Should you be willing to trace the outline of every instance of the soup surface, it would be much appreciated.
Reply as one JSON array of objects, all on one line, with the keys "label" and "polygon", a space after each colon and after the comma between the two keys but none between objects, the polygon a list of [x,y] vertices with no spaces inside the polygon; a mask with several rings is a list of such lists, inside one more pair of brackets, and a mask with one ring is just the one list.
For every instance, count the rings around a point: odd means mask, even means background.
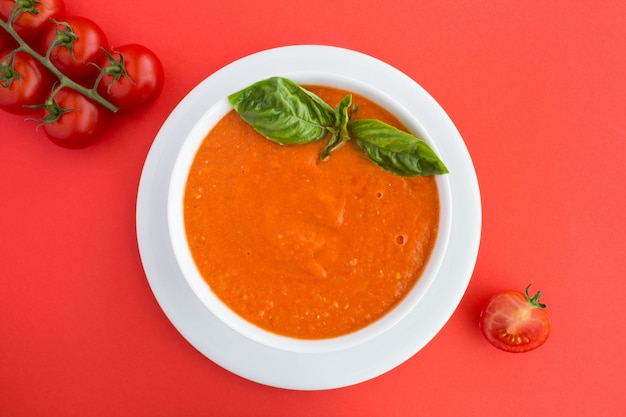
[{"label": "soup surface", "polygon": [[[326,141],[304,145],[282,146],[263,138],[232,110],[209,133],[196,154],[186,185],[184,204],[185,226],[191,253],[201,274],[216,295],[235,312],[253,324],[277,334],[304,339],[330,338],[355,331],[382,317],[400,301],[418,280],[428,260],[437,236],[439,216],[438,190],[434,177],[401,177],[388,172],[370,162],[350,140],[335,150],[325,162],[318,157]],[[359,106],[353,118],[378,119],[402,129],[402,125],[387,111],[364,97],[353,94],[353,102]],[[306,86],[334,108],[348,92],[329,87]]]}]

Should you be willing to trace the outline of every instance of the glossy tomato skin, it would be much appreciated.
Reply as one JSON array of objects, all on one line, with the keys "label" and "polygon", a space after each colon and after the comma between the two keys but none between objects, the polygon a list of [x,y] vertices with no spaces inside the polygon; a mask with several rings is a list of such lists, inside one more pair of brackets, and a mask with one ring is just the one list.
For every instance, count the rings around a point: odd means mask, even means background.
[{"label": "glossy tomato skin", "polygon": [[18,45],[16,41],[13,39],[11,35],[2,28],[0,28],[0,53],[3,52],[15,49]]},{"label": "glossy tomato skin", "polygon": [[[25,12],[20,15],[14,23],[14,29],[26,42],[31,43],[39,40],[44,30],[53,25],[51,19],[59,19],[63,17],[65,13],[65,6],[63,0],[38,0],[39,4],[34,1],[31,1],[33,8],[38,13]],[[0,0],[0,17],[7,22],[12,9],[16,5],[16,0]]]},{"label": "glossy tomato skin", "polygon": [[494,295],[488,302],[481,314],[479,325],[484,336],[496,348],[509,352],[520,353],[536,349],[545,343],[551,331],[551,324],[545,306],[538,302],[541,292],[532,298],[528,297],[528,288],[525,294],[518,291],[504,291]]},{"label": "glossy tomato skin", "polygon": [[[43,104],[48,97],[55,79],[53,75],[36,60],[31,56],[24,52],[18,52],[13,57],[12,64],[13,72],[19,75],[7,86],[7,80],[0,81],[0,108],[14,114],[30,114],[38,110],[27,106],[34,106]],[[0,54],[0,62],[4,63],[10,51],[6,51]],[[2,71],[12,71],[3,66]]]},{"label": "glossy tomato skin", "polygon": [[46,30],[43,35],[40,53],[44,55],[57,38],[57,28],[66,31],[68,24],[76,38],[73,43],[71,53],[69,47],[64,44],[53,46],[50,55],[50,60],[60,71],[73,80],[81,82],[94,82],[99,73],[99,69],[93,64],[98,64],[102,59],[104,55],[103,49],[109,49],[108,40],[103,30],[94,22],[86,17],[78,16],[67,16],[57,26],[53,25]]},{"label": "glossy tomato skin", "polygon": [[49,139],[54,143],[62,147],[72,149],[78,149],[86,147],[90,145],[97,140],[105,127],[107,116],[107,110],[98,104],[92,101],[83,95],[75,91],[68,88],[64,88],[55,94],[54,98],[59,108],[70,110],[65,112],[54,122],[43,124],[43,128]]},{"label": "glossy tomato skin", "polygon": [[[121,70],[106,57],[101,62],[101,67],[105,69],[105,74],[98,86],[98,92],[108,100],[123,110],[133,111],[155,100],[162,90],[164,81],[164,70],[161,62],[155,53],[144,46],[136,44],[129,44],[117,48],[110,54],[114,61],[118,63],[123,62],[124,75],[119,74],[115,78],[115,71]],[[106,72],[113,68],[114,72]]]}]

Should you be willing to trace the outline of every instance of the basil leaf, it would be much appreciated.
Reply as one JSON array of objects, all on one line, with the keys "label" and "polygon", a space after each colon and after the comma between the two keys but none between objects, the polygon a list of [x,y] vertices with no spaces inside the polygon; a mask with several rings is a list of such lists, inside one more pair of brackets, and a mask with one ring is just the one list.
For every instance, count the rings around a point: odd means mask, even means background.
[{"label": "basil leaf", "polygon": [[314,94],[306,90],[290,80],[279,77],[274,77],[258,82],[229,96],[228,99],[240,116],[258,132],[268,139],[281,144],[299,144],[311,142],[321,139],[329,133],[328,128],[334,126],[335,114],[333,108]]},{"label": "basil leaf", "polygon": [[332,133],[332,136],[322,151],[319,157],[323,160],[327,160],[330,155],[330,152],[336,148],[345,141],[350,139],[347,129],[350,115],[349,111],[352,104],[352,95],[348,94],[339,104],[335,112],[335,116],[337,123],[337,125],[329,129]]},{"label": "basil leaf", "polygon": [[354,120],[349,123],[348,129],[351,136],[373,162],[385,169],[401,176],[412,176],[419,175],[424,176],[448,173],[447,168],[426,142],[398,129],[378,120]]}]

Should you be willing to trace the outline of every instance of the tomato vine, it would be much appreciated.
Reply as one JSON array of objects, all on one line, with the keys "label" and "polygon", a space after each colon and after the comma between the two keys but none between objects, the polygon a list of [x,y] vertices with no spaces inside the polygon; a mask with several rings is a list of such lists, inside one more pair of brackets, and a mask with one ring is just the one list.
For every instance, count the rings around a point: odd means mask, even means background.
[{"label": "tomato vine", "polygon": [[[101,77],[98,77],[92,87],[88,88],[76,82],[62,73],[57,67],[52,64],[48,51],[45,57],[39,53],[20,36],[16,31],[13,26],[15,18],[19,17],[20,13],[15,13],[13,18],[6,22],[0,19],[0,26],[15,39],[19,46],[8,55],[13,55],[21,51],[25,52],[34,58],[54,75],[56,76],[59,81],[60,86],[51,92],[53,93],[63,87],[67,87],[87,97],[100,104],[104,107],[113,112],[117,111],[118,107],[101,96],[96,89]],[[16,3],[15,9],[20,9],[19,3]],[[29,11],[21,11],[27,13],[33,13]]]},{"label": "tomato vine", "polygon": [[32,114],[39,112],[40,116],[26,119],[38,121],[49,138],[55,143],[68,148],[80,148],[92,143],[100,131],[107,113],[127,112],[136,110],[155,100],[162,90],[164,73],[162,64],[154,52],[142,45],[129,44],[110,49],[106,34],[96,23],[84,16],[66,16],[64,0],[0,0],[0,108],[14,114]]}]

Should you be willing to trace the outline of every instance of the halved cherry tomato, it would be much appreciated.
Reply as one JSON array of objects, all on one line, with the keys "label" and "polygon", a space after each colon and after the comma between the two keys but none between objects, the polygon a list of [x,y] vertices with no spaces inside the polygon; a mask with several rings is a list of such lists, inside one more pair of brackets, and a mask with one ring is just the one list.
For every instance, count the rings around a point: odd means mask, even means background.
[{"label": "halved cherry tomato", "polygon": [[18,52],[12,55],[10,51],[6,51],[0,54],[0,108],[15,114],[28,114],[37,111],[32,106],[43,104],[47,98],[55,79],[52,74],[30,55],[24,52]]},{"label": "halved cherry tomato", "polygon": [[99,73],[99,69],[93,64],[98,64],[104,56],[104,50],[109,48],[107,37],[103,30],[94,22],[87,18],[79,16],[68,16],[56,25],[49,28],[43,33],[41,54],[46,54],[51,47],[50,58],[51,62],[64,74],[75,81],[95,81]]},{"label": "halved cherry tomato", "polygon": [[491,344],[497,348],[506,351],[520,353],[535,349],[544,344],[550,333],[551,325],[545,306],[538,301],[543,293],[539,292],[531,298],[528,293],[529,285],[524,293],[517,291],[502,291],[491,298],[482,312],[479,323],[482,333]]},{"label": "halved cherry tomato", "polygon": [[47,104],[43,128],[50,140],[60,146],[72,149],[84,148],[97,140],[106,123],[106,109],[79,93],[68,88],[61,88]]},{"label": "halved cherry tomato", "polygon": [[104,74],[98,86],[98,92],[108,100],[123,110],[135,110],[155,100],[162,90],[164,79],[164,73],[162,64],[154,52],[144,46],[136,44],[129,44],[117,48],[101,61]]},{"label": "halved cherry tomato", "polygon": [[0,0],[0,16],[6,23],[11,15],[18,2],[23,10],[14,22],[13,26],[16,31],[25,41],[30,42],[37,41],[40,39],[42,32],[52,24],[51,19],[58,19],[63,16],[65,12],[64,0]]}]

